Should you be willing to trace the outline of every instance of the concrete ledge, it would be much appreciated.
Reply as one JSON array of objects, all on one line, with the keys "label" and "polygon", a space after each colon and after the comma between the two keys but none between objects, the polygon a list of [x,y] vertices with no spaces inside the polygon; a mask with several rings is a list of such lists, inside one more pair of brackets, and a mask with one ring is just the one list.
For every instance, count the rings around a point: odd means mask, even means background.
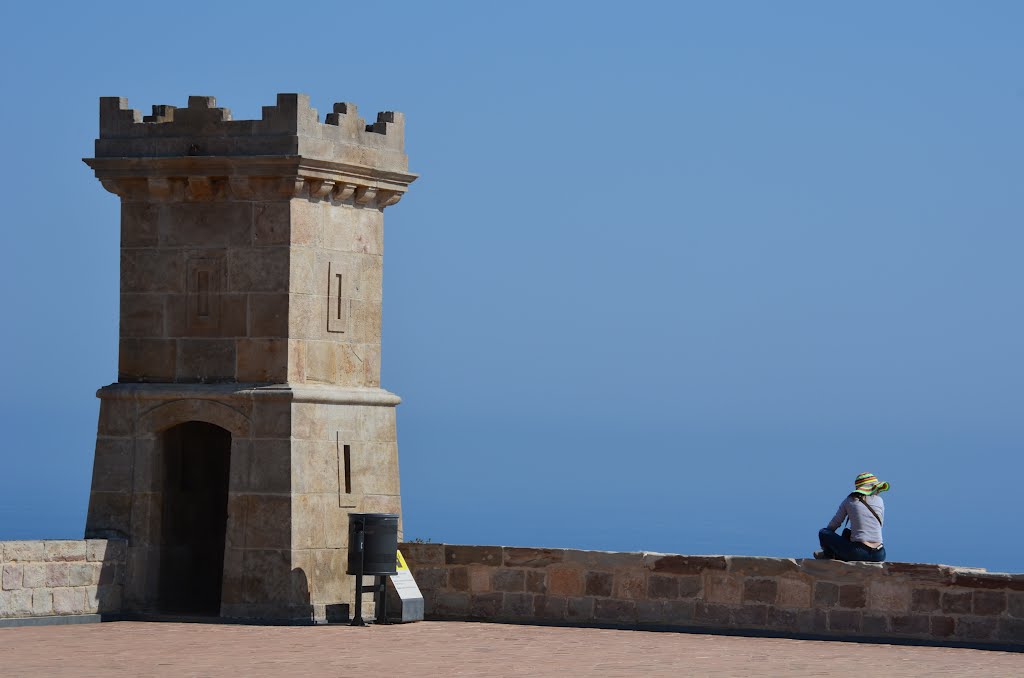
[{"label": "concrete ledge", "polygon": [[97,614],[84,614],[82,615],[69,615],[15,618],[8,618],[0,619],[0,628],[11,627],[36,626],[76,624],[98,623],[103,620],[101,615]]},{"label": "concrete ledge", "polygon": [[381,388],[352,388],[311,385],[223,383],[196,384],[184,383],[169,384],[161,383],[112,383],[96,392],[97,398],[115,400],[154,400],[199,399],[222,400],[226,398],[249,399],[284,400],[299,403],[316,403],[384,406],[396,406],[401,403],[401,398],[395,394]]},{"label": "concrete ledge", "polygon": [[[176,614],[153,612],[124,612],[110,616],[104,615],[103,621],[150,622],[222,625],[257,626],[324,626],[330,623],[309,619],[291,619],[261,618],[257,619],[209,616],[200,616]],[[329,622],[335,624],[348,625],[344,622]]]}]

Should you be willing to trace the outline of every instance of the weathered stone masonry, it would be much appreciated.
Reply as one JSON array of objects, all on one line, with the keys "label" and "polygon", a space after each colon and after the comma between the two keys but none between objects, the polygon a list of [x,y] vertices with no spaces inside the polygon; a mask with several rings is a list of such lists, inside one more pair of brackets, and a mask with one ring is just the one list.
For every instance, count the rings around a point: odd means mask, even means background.
[{"label": "weathered stone masonry", "polygon": [[145,117],[117,97],[102,98],[95,157],[86,160],[104,187],[121,199],[120,337],[118,383],[100,389],[101,406],[86,537],[126,537],[128,544],[124,607],[127,612],[176,611],[255,619],[321,620],[350,602],[354,585],[345,572],[348,512],[400,512],[395,410],[400,398],[380,388],[384,208],[397,203],[416,176],[408,172],[402,113],[383,112],[368,126],[350,103],[338,103],[322,122],[304,94],[280,94],[259,120],[235,120],[210,97],[189,97],[188,107],[157,106]]},{"label": "weathered stone masonry", "polygon": [[[725,630],[841,638],[900,639],[1024,648],[1024,576],[940,565],[905,563],[873,564],[731,556],[698,556],[410,543],[401,547],[424,594],[428,619],[657,628]],[[122,591],[126,570],[124,541],[113,540],[0,542],[0,621],[100,614],[116,618],[122,611]]]},{"label": "weathered stone masonry", "polygon": [[125,542],[113,540],[39,540],[0,542],[0,626],[7,620],[61,617],[120,613],[122,590],[125,572]]},{"label": "weathered stone masonry", "polygon": [[426,618],[438,620],[478,620],[499,622],[610,625],[634,628],[666,628],[763,631],[782,634],[846,638],[897,638],[940,642],[1024,646],[1024,576],[937,565],[893,562],[877,564],[732,556],[692,556],[649,553],[617,553],[555,549],[404,543],[401,547],[424,595]]}]

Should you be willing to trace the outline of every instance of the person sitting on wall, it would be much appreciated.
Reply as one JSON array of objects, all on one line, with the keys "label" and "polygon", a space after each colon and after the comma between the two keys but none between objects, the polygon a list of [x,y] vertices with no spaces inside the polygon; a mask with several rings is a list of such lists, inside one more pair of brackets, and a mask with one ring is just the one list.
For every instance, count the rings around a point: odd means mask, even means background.
[{"label": "person sitting on wall", "polygon": [[[835,515],[826,528],[819,530],[819,540],[822,550],[814,553],[816,559],[835,559],[845,561],[883,562],[886,557],[882,534],[882,527],[884,516],[884,502],[879,493],[889,490],[889,482],[880,482],[873,473],[862,473],[855,478],[855,490],[844,499]],[[851,526],[838,535],[835,531],[848,518]]]}]

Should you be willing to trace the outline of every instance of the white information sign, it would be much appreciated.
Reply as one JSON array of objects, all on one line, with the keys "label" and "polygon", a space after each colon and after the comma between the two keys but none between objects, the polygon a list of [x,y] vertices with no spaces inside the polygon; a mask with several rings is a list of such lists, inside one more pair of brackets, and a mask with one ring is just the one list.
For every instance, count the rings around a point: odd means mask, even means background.
[{"label": "white information sign", "polygon": [[397,556],[396,574],[389,576],[400,601],[401,609],[401,618],[395,621],[406,622],[419,621],[423,619],[423,599],[422,594],[415,581],[411,572],[399,550]]}]

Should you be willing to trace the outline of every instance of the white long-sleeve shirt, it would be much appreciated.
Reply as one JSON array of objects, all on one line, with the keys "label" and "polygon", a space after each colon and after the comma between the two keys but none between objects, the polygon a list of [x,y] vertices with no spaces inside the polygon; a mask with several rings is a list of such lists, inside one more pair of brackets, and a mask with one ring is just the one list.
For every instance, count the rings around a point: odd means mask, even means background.
[{"label": "white long-sleeve shirt", "polygon": [[[871,545],[872,544],[883,544],[882,529],[882,524],[860,500],[851,495],[844,499],[832,520],[828,523],[828,528],[834,531],[849,517],[850,525],[852,531],[851,540]],[[878,515],[884,521],[884,502],[881,496],[877,495],[865,496],[864,499]]]}]

